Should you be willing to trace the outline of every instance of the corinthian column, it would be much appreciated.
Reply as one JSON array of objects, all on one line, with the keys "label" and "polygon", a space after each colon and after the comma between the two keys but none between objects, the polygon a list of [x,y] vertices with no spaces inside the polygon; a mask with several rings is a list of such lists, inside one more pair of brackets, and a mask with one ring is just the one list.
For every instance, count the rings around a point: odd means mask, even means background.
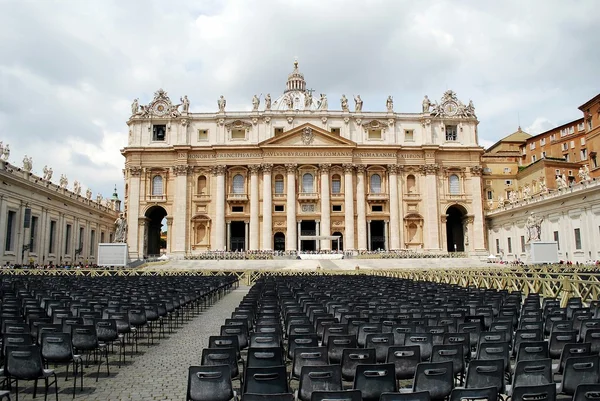
[{"label": "corinthian column", "polygon": [[173,228],[174,233],[171,251],[175,254],[185,254],[186,250],[187,218],[187,175],[190,168],[186,165],[178,165],[173,167],[173,171],[175,175],[175,190],[174,205]]},{"label": "corinthian column", "polygon": [[[331,208],[330,203],[330,196],[329,173],[331,164],[320,164],[321,182],[321,216],[320,233],[316,235],[331,236],[330,221],[330,212]],[[321,245],[320,249],[325,250],[331,250],[331,240],[321,240]]]},{"label": "corinthian column", "polygon": [[249,235],[249,250],[259,250],[259,193],[258,174],[260,167],[259,165],[249,165],[250,175],[250,212]]},{"label": "corinthian column", "polygon": [[473,200],[472,205],[473,209],[472,230],[472,237],[473,250],[482,254],[487,251],[485,247],[484,221],[483,218],[483,208],[482,203],[476,200],[483,196],[481,178],[482,170],[481,166],[474,166],[470,168],[471,175],[470,180],[472,185],[471,188],[473,196]]},{"label": "corinthian column", "polygon": [[357,173],[357,188],[356,192],[357,200],[357,224],[358,246],[358,250],[367,250],[367,242],[366,219],[365,190],[365,185],[364,174],[366,169],[366,165],[356,165]]},{"label": "corinthian column", "polygon": [[218,165],[213,168],[213,173],[216,177],[216,189],[215,212],[215,235],[214,250],[225,250],[225,176],[226,166],[222,165]]},{"label": "corinthian column", "polygon": [[398,166],[394,164],[392,165],[388,165],[390,192],[390,222],[389,226],[390,230],[390,246],[391,250],[396,250],[400,249],[399,222],[399,205],[398,182],[397,171],[398,173]]},{"label": "corinthian column", "polygon": [[437,164],[422,165],[422,171],[425,175],[425,195],[424,199],[425,207],[424,236],[425,249],[432,251],[440,251],[439,230],[439,201],[437,187],[438,182],[437,175],[439,168]]},{"label": "corinthian column", "polygon": [[271,184],[272,186],[271,176],[272,164],[262,164],[263,178],[263,216],[262,239],[262,250],[272,250],[272,189]]},{"label": "corinthian column", "polygon": [[296,240],[297,236],[296,227],[296,170],[297,164],[286,164],[287,174],[287,183],[286,206],[287,210],[286,231],[286,250],[296,250],[297,248]]},{"label": "corinthian column", "polygon": [[343,164],[344,172],[344,203],[345,225],[343,244],[344,250],[355,250],[354,231],[354,205],[353,176],[354,166],[351,164]]}]

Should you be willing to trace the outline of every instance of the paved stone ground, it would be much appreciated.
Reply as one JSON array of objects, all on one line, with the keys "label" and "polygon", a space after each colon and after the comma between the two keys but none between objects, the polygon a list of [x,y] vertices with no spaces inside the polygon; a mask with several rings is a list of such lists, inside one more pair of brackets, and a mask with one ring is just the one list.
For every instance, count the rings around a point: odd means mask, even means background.
[{"label": "paved stone ground", "polygon": [[[250,287],[240,286],[197,315],[176,328],[174,332],[159,340],[155,335],[154,345],[147,346],[146,338],[140,339],[138,354],[130,355],[131,347],[127,347],[126,364],[118,368],[117,347],[110,357],[110,378],[106,374],[106,367],[101,365],[99,382],[96,382],[96,364],[85,368],[84,385],[83,392],[78,386],[75,396],[76,400],[96,401],[113,400],[185,400],[188,370],[189,365],[199,365],[203,348],[207,347],[209,336],[219,334],[220,327],[248,291]],[[72,378],[65,382],[64,368],[56,368],[59,378],[59,400],[73,400]],[[43,395],[42,381],[38,386],[38,397],[33,398],[33,382],[20,383],[19,401],[39,400]],[[55,400],[52,387],[48,400]],[[15,400],[14,389],[10,397]]]}]

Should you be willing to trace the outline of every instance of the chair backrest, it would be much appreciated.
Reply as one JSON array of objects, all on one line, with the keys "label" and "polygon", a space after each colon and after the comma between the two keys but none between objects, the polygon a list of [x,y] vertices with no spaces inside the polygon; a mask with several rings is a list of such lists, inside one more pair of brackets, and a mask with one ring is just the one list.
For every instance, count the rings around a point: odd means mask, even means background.
[{"label": "chair backrest", "polygon": [[335,335],[344,335],[348,334],[348,327],[347,323],[345,324],[341,324],[337,324],[329,325],[324,328],[322,343],[323,346],[327,346],[328,344],[329,337]]},{"label": "chair backrest", "polygon": [[453,364],[453,371],[454,375],[460,374],[464,372],[465,365],[465,361],[464,352],[462,344],[453,344],[451,345],[434,345],[432,351],[431,362],[436,362],[451,361]]},{"label": "chair backrest", "polygon": [[249,348],[247,352],[247,358],[246,363],[247,367],[270,367],[284,365],[283,352],[281,347],[273,347],[271,348]]},{"label": "chair backrest", "polygon": [[252,394],[248,393],[243,395],[242,401],[294,401],[294,395],[290,393],[270,394]]},{"label": "chair backrest", "polygon": [[374,348],[376,351],[376,358],[378,363],[385,363],[387,356],[389,347],[394,345],[394,333],[371,333],[366,336],[365,348]]},{"label": "chair backrest", "polygon": [[550,335],[549,342],[549,356],[554,359],[558,359],[560,356],[565,344],[573,343],[577,343],[577,332],[573,330],[569,331],[561,332],[552,331]]},{"label": "chair backrest", "polygon": [[558,369],[558,373],[562,373],[567,359],[573,357],[587,356],[591,354],[591,343],[569,343],[565,344],[561,353],[560,358]]},{"label": "chair backrest", "polygon": [[363,401],[378,401],[383,392],[397,392],[397,382],[395,376],[395,369],[394,364],[390,363],[386,364],[359,364],[356,368],[353,388],[361,391]]},{"label": "chair backrest", "polygon": [[400,393],[390,392],[386,392],[381,394],[379,401],[431,401],[430,395],[428,391],[422,391],[420,392]]},{"label": "chair backrest", "polygon": [[298,389],[298,399],[302,401],[310,401],[313,391],[338,391],[342,390],[342,380],[341,365],[324,365],[322,366],[303,366],[301,370]]},{"label": "chair backrest", "polygon": [[585,336],[580,336],[584,343],[590,343],[591,347],[591,352],[596,354],[600,352],[600,328],[588,328],[585,332]]},{"label": "chair backrest", "polygon": [[571,357],[566,360],[563,371],[562,388],[562,392],[569,395],[575,394],[576,389],[579,384],[594,384],[600,382],[600,371],[599,366],[600,358],[597,353],[594,355],[575,357]]},{"label": "chair backrest", "polygon": [[223,335],[227,336],[236,335],[238,338],[238,342],[240,349],[244,349],[248,347],[248,339],[247,326],[243,326],[223,325],[220,329],[220,335],[223,336]]},{"label": "chair backrest", "polygon": [[572,401],[596,401],[600,400],[600,383],[596,384],[581,384],[577,386],[575,393],[573,397]]},{"label": "chair backrest", "polygon": [[209,336],[209,343],[208,348],[234,348],[236,351],[239,360],[240,354],[240,350],[238,341],[238,337],[234,335],[235,336]]},{"label": "chair backrest", "polygon": [[113,341],[118,339],[118,333],[116,320],[112,319],[97,319],[95,324],[98,340],[102,342],[108,342]]},{"label": "chair backrest", "polygon": [[40,349],[37,345],[20,345],[18,346],[7,346],[5,351],[6,375],[11,377],[11,378],[23,380],[33,380],[39,378],[43,373],[43,367]]},{"label": "chair backrest", "polygon": [[71,361],[73,358],[73,349],[70,334],[59,332],[53,333],[49,332],[42,334],[41,343],[41,354],[44,359],[45,360],[52,363],[65,363]]},{"label": "chair backrest", "polygon": [[553,383],[552,360],[548,358],[547,359],[527,360],[517,362],[513,378],[512,387],[540,385],[544,384]]},{"label": "chair backrest", "polygon": [[369,348],[347,348],[342,350],[342,358],[341,362],[342,368],[342,378],[346,381],[353,381],[355,376],[355,371],[358,364],[376,364],[376,353],[375,349]]},{"label": "chair backrest", "polygon": [[92,350],[98,348],[98,340],[95,326],[91,325],[73,325],[71,334],[73,346],[79,351],[86,350]]},{"label": "chair backrest", "polygon": [[231,370],[231,377],[233,378],[238,376],[239,372],[237,350],[232,347],[228,348],[205,348],[202,350],[201,363],[204,366],[225,365],[229,365]]},{"label": "chair backrest", "polygon": [[413,333],[415,332],[406,334],[404,345],[408,346],[415,345],[420,346],[420,355],[422,361],[429,361],[430,359],[433,346],[433,335],[430,333]]},{"label": "chair backrest", "polygon": [[465,383],[465,388],[486,388],[492,386],[496,388],[498,393],[503,393],[505,388],[504,363],[503,359],[493,359],[491,360],[472,360],[469,364],[467,371],[467,375]]},{"label": "chair backrest", "polygon": [[216,365],[214,366],[190,366],[188,376],[187,400],[196,401],[228,401],[232,399],[234,395],[232,386],[230,369],[229,365]]},{"label": "chair backrest", "polygon": [[395,367],[396,378],[400,380],[411,379],[413,378],[418,364],[421,363],[420,351],[420,347],[416,345],[412,346],[393,346],[388,348],[388,353],[386,361],[388,363],[393,363]]},{"label": "chair backrest", "polygon": [[579,330],[579,335],[581,339],[585,338],[588,330],[600,329],[600,319],[596,318],[587,318],[589,319],[584,319],[581,323]]},{"label": "chair backrest", "polygon": [[516,355],[517,350],[522,342],[540,341],[544,340],[543,331],[536,329],[519,329],[515,332],[513,348],[512,349],[513,355]]},{"label": "chair backrest", "polygon": [[452,362],[450,361],[443,362],[430,362],[420,363],[417,367],[413,384],[413,392],[424,391],[429,391],[430,395],[432,401],[442,400],[449,396],[454,386],[454,378]]},{"label": "chair backrest", "polygon": [[481,343],[478,348],[477,353],[477,359],[483,360],[496,359],[502,359],[504,362],[504,368],[507,372],[509,368],[509,344],[506,342],[500,342],[498,343]]},{"label": "chair backrest", "polygon": [[282,343],[281,337],[277,334],[263,333],[254,333],[250,335],[250,341],[249,346],[252,348],[267,348],[280,347]]},{"label": "chair backrest", "polygon": [[343,390],[341,391],[314,391],[311,397],[311,401],[362,401],[362,394],[360,390]]},{"label": "chair backrest", "polygon": [[365,347],[367,335],[372,334],[378,333],[382,333],[382,327],[381,323],[370,323],[366,322],[368,323],[363,323],[359,325],[357,339],[359,347]]},{"label": "chair backrest", "polygon": [[451,345],[458,344],[462,345],[463,349],[463,354],[466,359],[470,359],[471,355],[470,337],[468,333],[444,333],[443,344]]},{"label": "chair backrest", "polygon": [[548,348],[548,342],[544,340],[540,341],[530,342],[521,342],[517,350],[516,359],[517,362],[523,360],[528,360],[545,359],[549,357]]},{"label": "chair backrest", "polygon": [[6,355],[6,348],[9,346],[25,346],[32,345],[32,339],[30,334],[26,333],[18,333],[14,334],[3,334],[3,341],[2,345],[3,347],[4,355]]},{"label": "chair backrest", "polygon": [[291,372],[291,378],[298,379],[300,378],[301,370],[306,366],[321,366],[328,365],[327,347],[303,347],[301,348],[296,348],[294,354]]},{"label": "chair backrest", "polygon": [[536,386],[527,386],[517,387],[513,389],[512,396],[512,401],[529,401],[533,400],[538,401],[556,401],[556,385],[553,383],[549,384]]},{"label": "chair backrest", "polygon": [[268,394],[288,393],[289,391],[285,365],[280,366],[264,367],[247,367],[245,373],[245,378],[243,382],[243,393]]},{"label": "chair backrest", "polygon": [[319,344],[318,337],[316,333],[308,333],[306,334],[300,334],[290,335],[288,339],[288,343],[287,356],[288,359],[293,359],[294,353],[296,348],[309,347],[317,347]]},{"label": "chair backrest", "polygon": [[492,386],[493,387],[479,388],[457,388],[453,389],[449,397],[449,401],[473,401],[478,400],[497,401],[498,397],[498,393],[497,388]]}]

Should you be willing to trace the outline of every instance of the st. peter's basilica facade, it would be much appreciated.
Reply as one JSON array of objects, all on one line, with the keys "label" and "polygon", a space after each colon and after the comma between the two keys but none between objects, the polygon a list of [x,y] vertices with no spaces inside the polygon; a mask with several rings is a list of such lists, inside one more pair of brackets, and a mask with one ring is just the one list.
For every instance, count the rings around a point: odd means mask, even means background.
[{"label": "st. peter's basilica facade", "polygon": [[465,252],[473,256],[486,255],[482,199],[480,158],[483,151],[477,140],[477,120],[472,102],[464,105],[453,91],[447,91],[439,101],[430,101],[426,96],[416,112],[404,113],[394,111],[393,99],[382,100],[382,112],[363,111],[361,96],[333,100],[308,90],[303,76],[295,62],[293,72],[289,74],[284,93],[276,99],[253,97],[251,112],[228,111],[225,96],[220,97],[213,113],[190,113],[187,95],[177,104],[172,103],[164,90],[158,90],[150,104],[141,105],[135,99],[130,120],[128,144],[124,149],[126,189],[125,210],[129,228],[127,241],[132,259],[159,254],[161,223],[166,217],[167,227],[166,253],[175,257],[197,254],[209,250],[234,250],[323,251],[410,250],[430,253]]}]

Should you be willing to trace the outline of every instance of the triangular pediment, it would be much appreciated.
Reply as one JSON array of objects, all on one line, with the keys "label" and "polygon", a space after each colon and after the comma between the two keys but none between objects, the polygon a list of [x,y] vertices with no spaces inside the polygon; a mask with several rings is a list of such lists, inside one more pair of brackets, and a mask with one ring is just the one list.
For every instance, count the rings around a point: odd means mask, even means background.
[{"label": "triangular pediment", "polygon": [[311,124],[307,123],[275,136],[259,143],[260,147],[339,147],[355,147],[357,143],[317,127]]}]

